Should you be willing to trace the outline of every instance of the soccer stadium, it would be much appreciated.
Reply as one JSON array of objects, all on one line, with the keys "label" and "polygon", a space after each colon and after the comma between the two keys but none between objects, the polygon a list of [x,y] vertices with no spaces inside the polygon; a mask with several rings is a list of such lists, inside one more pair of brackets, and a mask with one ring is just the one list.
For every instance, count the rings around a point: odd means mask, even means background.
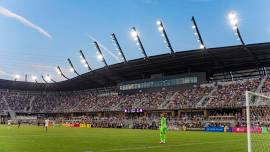
[{"label": "soccer stadium", "polygon": [[73,1],[67,0],[49,1],[0,0],[0,152],[177,152],[270,152],[270,30],[268,1],[233,1],[197,0],[173,1],[157,0]]}]

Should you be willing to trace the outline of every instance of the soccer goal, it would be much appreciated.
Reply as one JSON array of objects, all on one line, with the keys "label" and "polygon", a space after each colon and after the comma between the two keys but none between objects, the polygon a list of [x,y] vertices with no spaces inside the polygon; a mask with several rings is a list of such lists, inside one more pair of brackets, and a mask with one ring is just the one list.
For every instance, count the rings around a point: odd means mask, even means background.
[{"label": "soccer goal", "polygon": [[268,132],[270,125],[270,96],[267,96],[263,94],[246,91],[245,95],[246,97],[246,128],[247,136],[248,152],[269,152],[270,150],[270,135]]}]

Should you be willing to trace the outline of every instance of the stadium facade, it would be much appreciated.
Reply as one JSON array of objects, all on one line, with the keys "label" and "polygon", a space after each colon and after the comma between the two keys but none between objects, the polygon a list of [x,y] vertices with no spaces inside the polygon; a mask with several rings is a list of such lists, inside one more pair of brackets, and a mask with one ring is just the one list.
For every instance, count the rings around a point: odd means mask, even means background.
[{"label": "stadium facade", "polygon": [[225,47],[194,50],[177,52],[172,54],[166,54],[151,56],[147,59],[143,58],[128,61],[127,63],[124,62],[111,65],[100,68],[65,81],[54,83],[41,83],[25,82],[4,80],[0,80],[0,88],[5,89],[29,91],[71,91],[112,87],[116,87],[120,89],[121,84],[127,84],[130,82],[137,82],[152,81],[171,79],[170,77],[178,77],[193,76],[198,78],[198,83],[202,83],[214,81],[220,81],[234,79],[241,79],[245,77],[261,76],[265,74],[270,63],[270,43],[260,43],[258,44],[242,45]]},{"label": "stadium facade", "polygon": [[[4,80],[0,80],[1,98],[2,117],[16,117],[16,115],[28,115],[45,114],[48,116],[68,116],[66,117],[86,115],[99,116],[124,115],[143,115],[145,116],[158,115],[162,112],[167,112],[171,118],[181,118],[181,115],[201,115],[205,118],[208,118],[215,114],[223,113],[244,115],[245,111],[244,100],[242,95],[245,89],[255,91],[261,91],[268,79],[267,74],[270,63],[270,43],[255,44],[234,46],[177,52],[170,54],[165,54],[132,60],[103,67],[64,81],[53,83],[38,83]],[[234,95],[225,92],[229,90],[234,91]],[[235,96],[235,98],[228,100],[228,96]],[[236,119],[234,115],[228,119]],[[245,86],[244,90],[241,86]],[[239,92],[239,96],[235,95]],[[221,92],[224,92],[225,97]]]}]

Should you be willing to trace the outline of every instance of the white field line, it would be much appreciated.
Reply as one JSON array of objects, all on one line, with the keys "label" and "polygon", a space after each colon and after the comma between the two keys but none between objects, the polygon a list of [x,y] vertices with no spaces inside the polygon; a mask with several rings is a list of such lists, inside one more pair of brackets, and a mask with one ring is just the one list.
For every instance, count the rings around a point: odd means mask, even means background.
[{"label": "white field line", "polygon": [[[92,152],[109,152],[120,151],[135,150],[153,149],[158,148],[162,148],[177,147],[189,146],[196,145],[214,144],[219,144],[228,143],[240,141],[242,140],[230,140],[228,141],[212,142],[203,142],[197,143],[199,142],[195,143],[187,143],[179,145],[167,145],[151,146],[140,147],[126,148],[121,148],[106,150],[97,151],[89,150]],[[88,151],[83,151],[86,152]]]}]

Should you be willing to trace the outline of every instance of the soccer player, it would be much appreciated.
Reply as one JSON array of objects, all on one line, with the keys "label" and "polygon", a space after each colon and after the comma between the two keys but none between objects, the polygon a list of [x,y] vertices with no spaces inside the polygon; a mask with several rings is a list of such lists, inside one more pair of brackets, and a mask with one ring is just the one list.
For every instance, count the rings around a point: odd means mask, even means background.
[{"label": "soccer player", "polygon": [[49,123],[49,119],[46,119],[45,121],[45,125],[46,133],[48,131]]},{"label": "soccer player", "polygon": [[161,115],[161,119],[160,134],[160,144],[165,144],[166,142],[166,136],[168,129],[167,128],[166,121],[167,113],[162,113]]},{"label": "soccer player", "polygon": [[21,124],[21,120],[18,120],[18,128],[20,128]]},{"label": "soccer player", "polygon": [[12,126],[11,125],[11,121],[12,122],[9,118],[8,123],[8,127]]}]

